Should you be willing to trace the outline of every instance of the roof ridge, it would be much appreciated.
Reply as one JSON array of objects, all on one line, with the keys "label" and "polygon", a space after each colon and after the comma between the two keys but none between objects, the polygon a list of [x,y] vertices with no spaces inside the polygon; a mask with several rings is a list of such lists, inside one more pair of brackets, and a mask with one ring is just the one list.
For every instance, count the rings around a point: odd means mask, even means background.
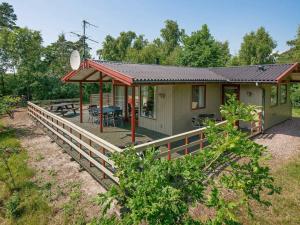
[{"label": "roof ridge", "polygon": [[234,68],[254,67],[263,66],[269,66],[288,65],[292,65],[295,63],[283,63],[265,64],[246,65],[230,66],[226,66],[208,67],[195,67],[191,66],[175,65],[170,65],[158,64],[152,63],[154,64],[141,63],[137,63],[121,61],[99,60],[101,59],[90,59],[90,60],[98,62],[109,63],[122,64],[141,65],[157,66],[168,67],[188,68],[197,69],[209,69],[207,70],[215,69]]}]

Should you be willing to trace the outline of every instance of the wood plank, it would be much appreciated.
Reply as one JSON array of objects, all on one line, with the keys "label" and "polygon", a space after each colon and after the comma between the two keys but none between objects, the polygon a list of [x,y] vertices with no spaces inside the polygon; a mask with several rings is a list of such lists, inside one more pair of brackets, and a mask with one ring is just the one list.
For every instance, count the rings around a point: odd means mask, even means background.
[{"label": "wood plank", "polygon": [[124,151],[122,149],[117,147],[103,139],[100,138],[93,134],[74,124],[42,108],[30,102],[28,102],[28,105],[31,106],[37,110],[38,110],[53,118],[54,119],[59,121],[63,123],[74,130],[83,135],[87,138],[92,140],[95,143],[103,147],[107,150],[111,152],[120,152]]}]

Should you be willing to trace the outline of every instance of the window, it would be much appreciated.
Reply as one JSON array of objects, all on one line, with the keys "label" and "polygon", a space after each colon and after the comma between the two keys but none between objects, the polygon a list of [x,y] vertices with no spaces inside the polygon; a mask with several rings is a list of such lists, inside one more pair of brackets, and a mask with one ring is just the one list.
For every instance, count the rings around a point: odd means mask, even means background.
[{"label": "window", "polygon": [[283,104],[287,103],[287,84],[281,84],[280,87],[280,104]]},{"label": "window", "polygon": [[140,113],[141,116],[150,118],[155,119],[156,117],[156,87],[154,86],[141,86],[141,108]]},{"label": "window", "polygon": [[206,86],[204,85],[198,85],[196,86],[192,86],[192,109],[194,109],[205,108]]},{"label": "window", "polygon": [[274,86],[271,86],[270,102],[271,106],[273,106],[277,105],[278,101],[278,89],[277,85],[272,85]]}]

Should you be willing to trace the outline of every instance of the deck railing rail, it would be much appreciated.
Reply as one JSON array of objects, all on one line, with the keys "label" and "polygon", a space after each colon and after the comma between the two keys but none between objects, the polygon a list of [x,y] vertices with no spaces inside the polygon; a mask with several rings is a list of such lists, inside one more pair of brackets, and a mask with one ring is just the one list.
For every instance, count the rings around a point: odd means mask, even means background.
[{"label": "deck railing rail", "polygon": [[[118,178],[114,176],[115,170],[115,165],[111,158],[111,155],[116,152],[122,152],[124,150],[104,140],[67,120],[31,102],[28,102],[28,114],[35,120],[44,126],[52,135],[54,137],[65,145],[69,146],[69,154],[91,173],[91,168],[96,168],[98,172],[97,175],[93,174],[99,180],[99,174],[102,178],[101,181],[106,179],[118,184],[119,182]],[[207,127],[203,127],[198,129],[182,133],[146,143],[134,146],[136,152],[140,153],[152,147],[159,149],[160,153],[159,157],[165,157],[169,160],[183,157],[188,154],[195,154],[207,146],[208,146],[207,140],[205,134]],[[249,137],[252,137],[262,132],[262,111],[257,111],[258,117],[257,121],[251,122],[249,129]],[[227,121],[221,121],[215,125],[219,127],[226,125]],[[74,156],[73,152],[77,153],[76,157]],[[227,134],[223,131],[221,131],[225,135]],[[83,161],[87,162],[84,165]]]},{"label": "deck railing rail", "polygon": [[[203,127],[201,128],[186,132],[164,138],[135,146],[135,150],[138,152],[142,152],[149,148],[156,148],[160,149],[160,153],[159,157],[167,157],[168,160],[175,158],[180,158],[187,154],[195,154],[207,146],[207,140],[204,134],[207,127]],[[256,121],[250,122],[249,129],[249,138],[250,138],[262,132],[262,111],[257,111],[258,118]],[[216,124],[217,128],[218,127],[226,125],[227,121],[222,121]]]},{"label": "deck railing rail", "polygon": [[80,159],[85,159],[88,163],[89,167],[96,167],[102,174],[103,178],[109,178],[116,183],[118,183],[118,178],[114,176],[114,162],[110,158],[111,154],[117,152],[121,152],[123,150],[89,132],[78,126],[58,116],[31,102],[28,102],[28,114],[34,119],[45,127],[55,136],[70,147],[71,151],[76,151]]}]

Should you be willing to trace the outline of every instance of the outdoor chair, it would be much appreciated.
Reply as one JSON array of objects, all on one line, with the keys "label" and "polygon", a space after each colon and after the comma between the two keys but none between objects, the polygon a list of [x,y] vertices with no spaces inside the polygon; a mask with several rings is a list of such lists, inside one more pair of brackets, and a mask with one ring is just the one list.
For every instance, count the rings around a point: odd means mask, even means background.
[{"label": "outdoor chair", "polygon": [[116,122],[115,124],[116,121],[115,120],[115,115],[114,114],[116,113],[111,112],[107,114],[107,125],[109,126],[111,124],[115,127]]},{"label": "outdoor chair", "polygon": [[192,117],[192,124],[193,128],[200,128],[201,126],[199,119],[196,117]]},{"label": "outdoor chair", "polygon": [[97,122],[98,118],[97,111],[97,105],[90,105],[88,108],[89,116],[88,121],[92,121],[92,123]]}]

